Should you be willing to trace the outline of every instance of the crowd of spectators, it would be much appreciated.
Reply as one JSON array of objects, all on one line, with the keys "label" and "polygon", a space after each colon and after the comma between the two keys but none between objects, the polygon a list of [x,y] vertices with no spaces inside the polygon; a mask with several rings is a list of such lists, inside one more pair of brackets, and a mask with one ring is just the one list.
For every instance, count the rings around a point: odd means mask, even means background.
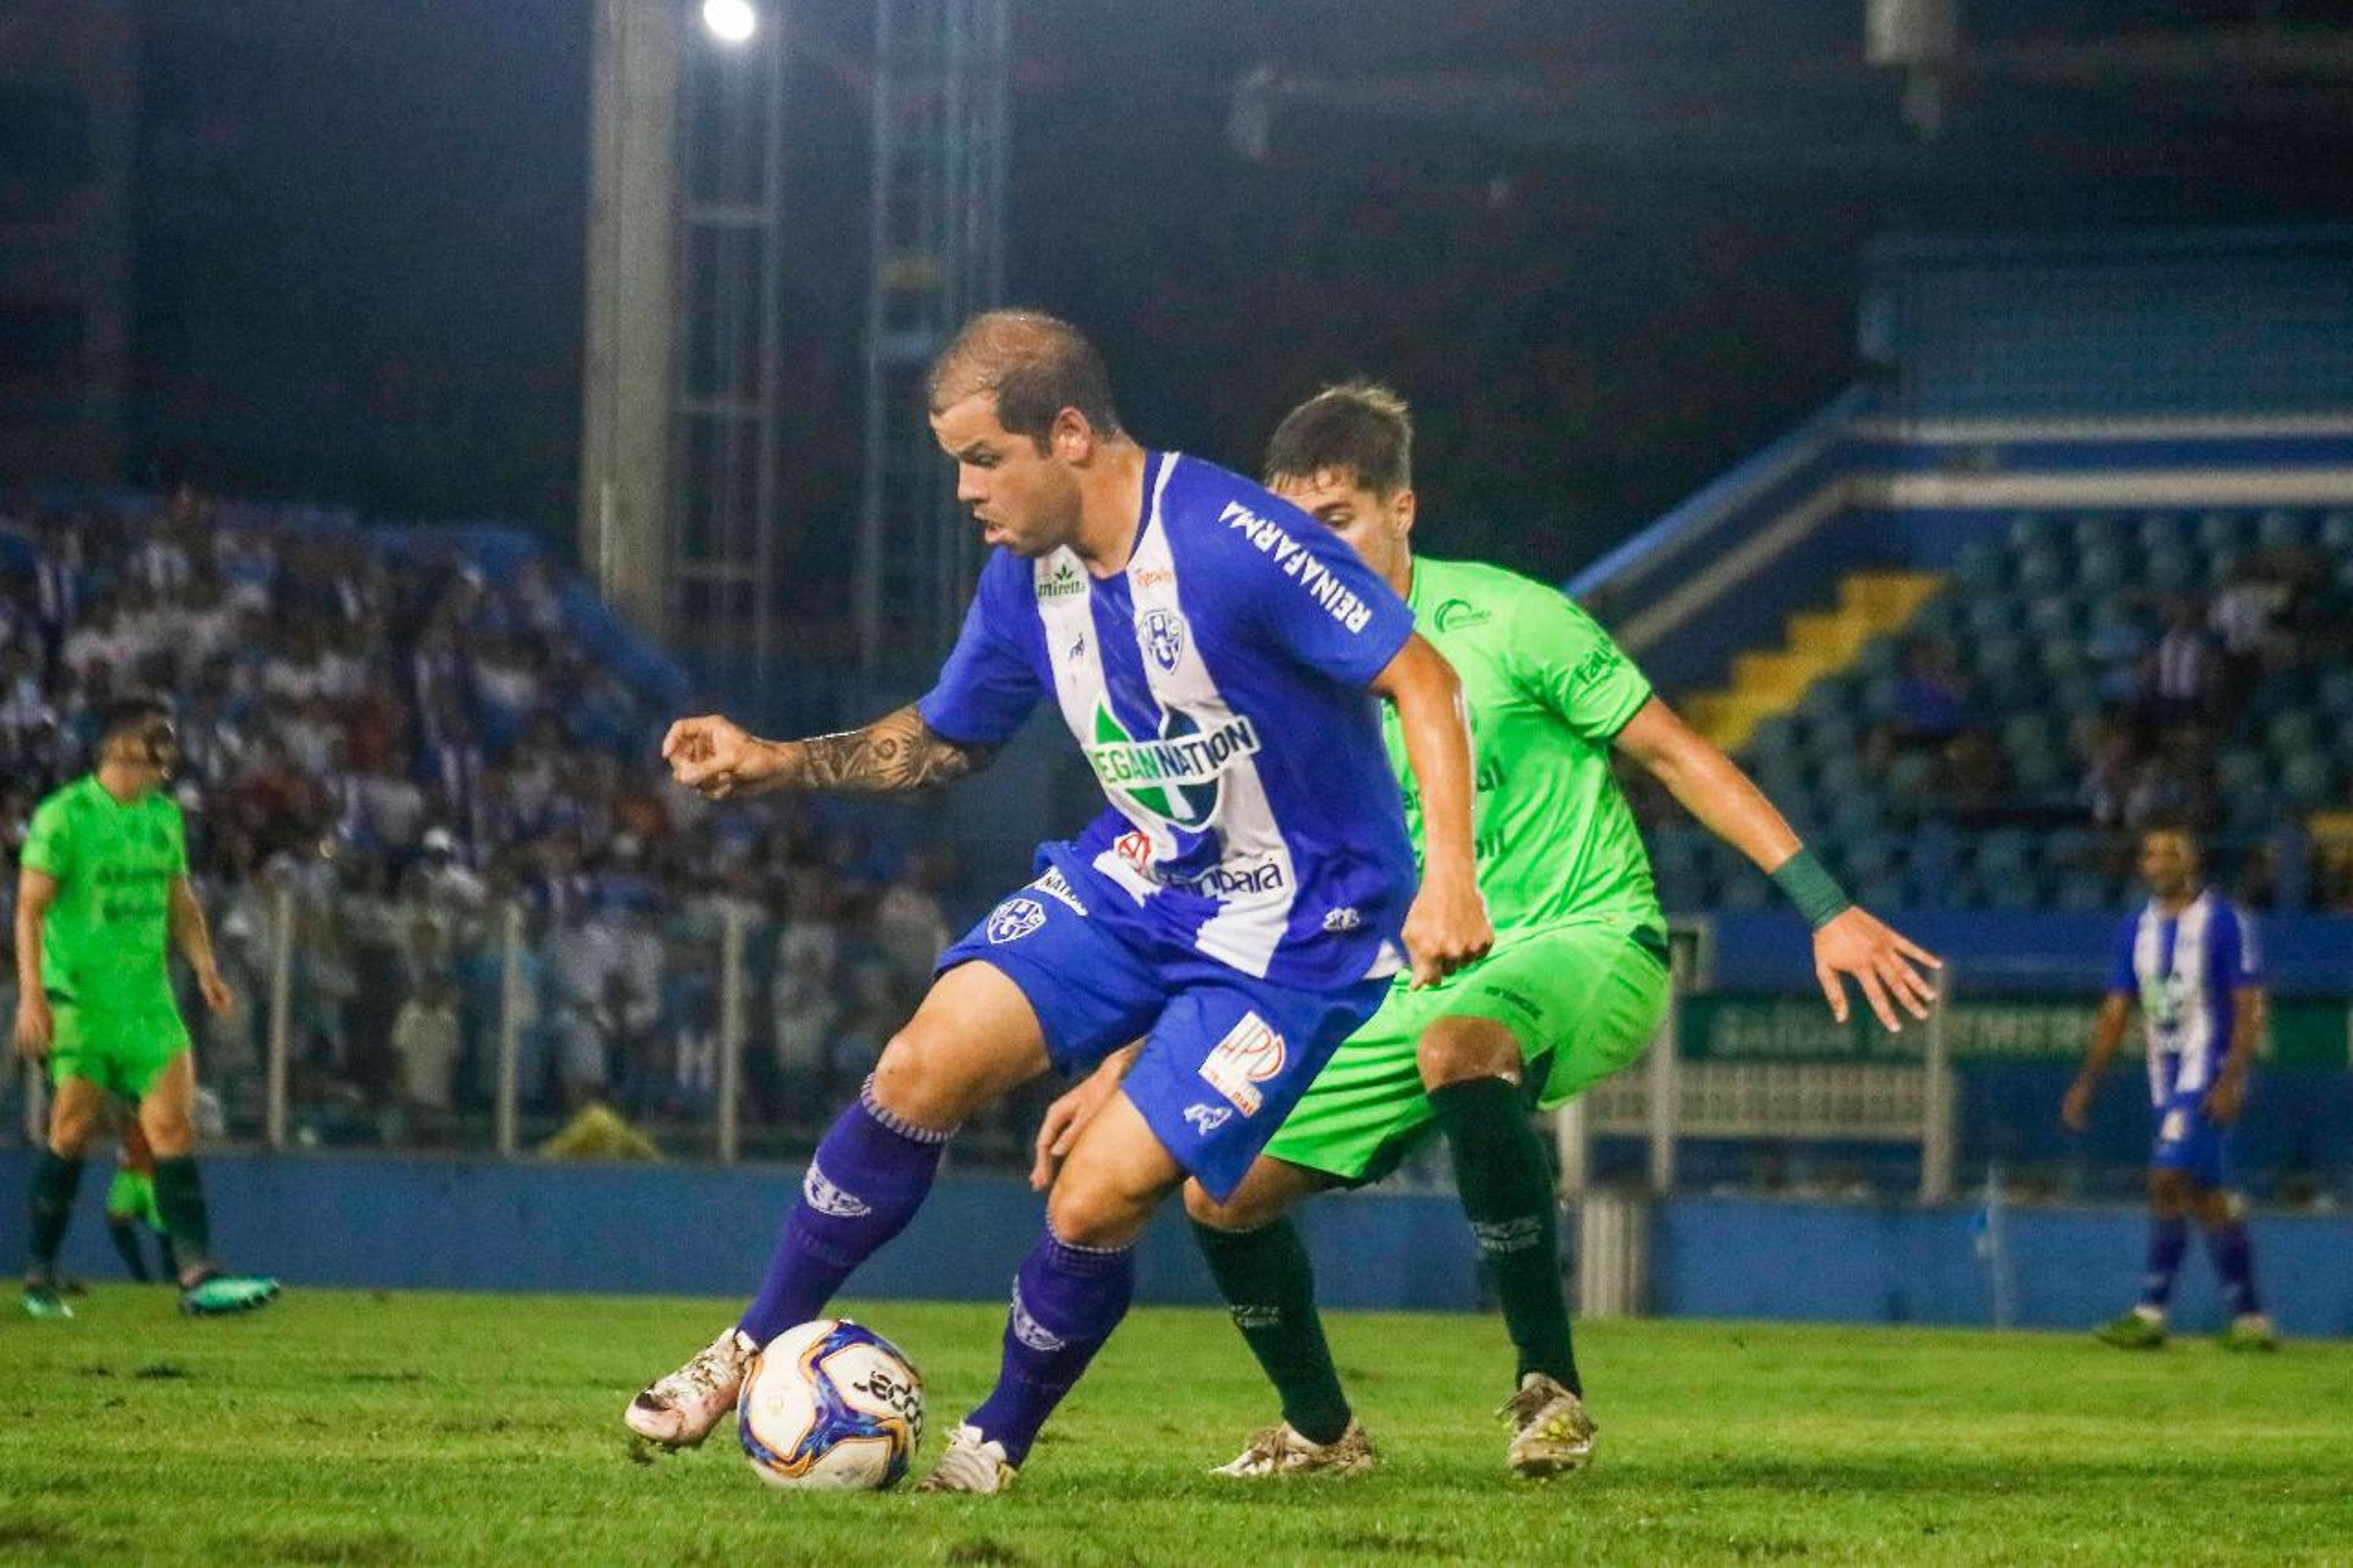
[{"label": "crowd of spectators", "polygon": [[192,868],[238,1004],[225,1018],[192,1010],[206,1079],[233,1129],[257,1124],[264,1094],[276,921],[290,920],[285,1007],[294,1131],[305,1141],[427,1142],[480,1137],[496,1093],[502,1026],[508,1022],[525,1118],[547,1121],[594,1100],[643,1119],[707,1125],[717,1079],[721,934],[733,912],[744,934],[745,1117],[795,1128],[819,1120],[862,1075],[920,989],[946,931],[940,894],[952,869],[935,855],[896,853],[848,807],[775,796],[715,811],[668,783],[653,753],[671,694],[640,689],[586,647],[565,584],[527,550],[492,564],[475,541],[218,502],[186,489],[164,500],[63,508],[0,498],[0,828],[12,861],[39,796],[88,768],[96,713],[129,691],[165,693],[177,710],[186,762],[174,786],[189,821]]}]

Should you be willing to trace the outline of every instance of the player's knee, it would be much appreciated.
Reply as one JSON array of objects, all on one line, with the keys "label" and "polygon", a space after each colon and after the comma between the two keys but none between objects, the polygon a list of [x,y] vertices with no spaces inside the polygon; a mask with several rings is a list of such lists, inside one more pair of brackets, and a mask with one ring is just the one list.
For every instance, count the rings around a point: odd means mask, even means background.
[{"label": "player's knee", "polygon": [[884,1048],[873,1071],[874,1100],[894,1115],[918,1126],[944,1130],[955,1127],[971,1112],[971,1086],[957,1080],[942,1064],[940,1052],[929,1046],[931,1028],[920,1016],[894,1034]]},{"label": "player's knee", "polygon": [[2179,1217],[2188,1215],[2191,1205],[2192,1189],[2185,1173],[2170,1169],[2151,1170],[2149,1180],[2149,1195],[2153,1209],[2162,1217]]},{"label": "player's knee", "polygon": [[1417,1046],[1417,1065],[1424,1088],[1432,1090],[1481,1079],[1496,1078],[1517,1083],[1521,1065],[1516,1043],[1506,1034],[1434,1035],[1426,1037]]},{"label": "player's knee", "polygon": [[142,1112],[141,1125],[153,1153],[162,1158],[178,1158],[193,1153],[195,1141],[193,1121],[185,1112],[157,1108]]},{"label": "player's knee", "polygon": [[1183,1190],[1183,1200],[1187,1215],[1194,1223],[1211,1229],[1229,1232],[1244,1232],[1258,1229],[1282,1216],[1283,1205],[1253,1194],[1247,1184],[1225,1200],[1215,1199],[1197,1180],[1187,1180]]},{"label": "player's knee", "polygon": [[1118,1247],[1134,1240],[1148,1219],[1154,1204],[1111,1183],[1066,1173],[1048,1199],[1048,1225],[1058,1238],[1075,1247]]},{"label": "player's knee", "polygon": [[60,1105],[54,1108],[49,1121],[47,1142],[51,1152],[63,1159],[79,1159],[85,1156],[95,1137],[97,1123],[96,1110],[75,1110]]}]

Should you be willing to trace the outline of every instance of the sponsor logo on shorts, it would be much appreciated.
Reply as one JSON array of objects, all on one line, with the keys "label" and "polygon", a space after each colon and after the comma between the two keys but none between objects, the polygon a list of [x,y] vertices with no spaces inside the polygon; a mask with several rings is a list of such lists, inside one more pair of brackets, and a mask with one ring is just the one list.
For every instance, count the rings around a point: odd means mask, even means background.
[{"label": "sponsor logo on shorts", "polygon": [[1263,1304],[1233,1305],[1230,1309],[1232,1320],[1238,1328],[1245,1330],[1280,1326],[1282,1319],[1282,1310],[1277,1306]]},{"label": "sponsor logo on shorts", "polygon": [[865,1216],[872,1212],[870,1205],[856,1195],[833,1184],[813,1159],[806,1173],[802,1188],[804,1200],[818,1212],[833,1217],[854,1218]]},{"label": "sponsor logo on shorts", "polygon": [[2188,1113],[2179,1108],[2168,1111],[2161,1121],[2158,1136],[2159,1142],[2175,1142],[2183,1140],[2188,1134]]},{"label": "sponsor logo on shorts", "polygon": [[1157,608],[1147,613],[1139,624],[1143,646],[1157,666],[1165,672],[1174,672],[1181,659],[1185,643],[1182,619],[1175,610]]},{"label": "sponsor logo on shorts", "polygon": [[1018,1340],[1030,1349],[1042,1352],[1053,1352],[1066,1348],[1065,1342],[1040,1324],[1028,1310],[1017,1279],[1011,1293],[1010,1324]]},{"label": "sponsor logo on shorts", "polygon": [[993,944],[1002,944],[1019,940],[1039,929],[1045,921],[1045,910],[1036,900],[1023,897],[1014,897],[1002,901],[990,915],[986,927],[987,940]]},{"label": "sponsor logo on shorts", "polygon": [[1253,1012],[1246,1014],[1211,1052],[1199,1068],[1198,1074],[1246,1117],[1255,1115],[1263,1105],[1263,1095],[1256,1086],[1279,1075],[1287,1058],[1284,1038]]},{"label": "sponsor logo on shorts", "polygon": [[1340,906],[1327,911],[1322,921],[1324,931],[1335,933],[1355,931],[1363,926],[1363,918],[1359,910],[1350,906]]},{"label": "sponsor logo on shorts", "polygon": [[1182,1114],[1183,1120],[1194,1125],[1198,1135],[1207,1137],[1229,1120],[1233,1113],[1229,1108],[1223,1106],[1213,1106],[1204,1102],[1196,1102],[1186,1109]]},{"label": "sponsor logo on shorts", "polygon": [[1077,897],[1059,868],[1050,867],[1044,874],[1030,884],[1032,889],[1060,902],[1080,916],[1086,916],[1089,912],[1086,907]]}]

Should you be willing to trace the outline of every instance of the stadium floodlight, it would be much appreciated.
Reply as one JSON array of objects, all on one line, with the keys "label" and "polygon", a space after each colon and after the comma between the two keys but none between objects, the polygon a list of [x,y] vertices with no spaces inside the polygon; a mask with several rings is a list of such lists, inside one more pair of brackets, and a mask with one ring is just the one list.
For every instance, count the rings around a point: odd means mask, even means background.
[{"label": "stadium floodlight", "polygon": [[706,28],[720,41],[732,46],[739,46],[749,41],[757,30],[758,14],[749,0],[704,0],[701,13]]}]

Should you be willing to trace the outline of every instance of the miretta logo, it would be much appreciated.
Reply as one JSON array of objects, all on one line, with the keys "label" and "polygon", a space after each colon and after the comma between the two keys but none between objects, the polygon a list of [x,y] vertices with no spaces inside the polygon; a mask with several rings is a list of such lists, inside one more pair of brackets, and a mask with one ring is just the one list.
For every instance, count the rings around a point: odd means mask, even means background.
[{"label": "miretta logo", "polygon": [[1088,760],[1105,788],[1118,790],[1143,810],[1173,826],[1197,831],[1217,816],[1223,772],[1238,760],[1258,752],[1261,743],[1254,727],[1246,716],[1235,715],[1208,732],[1182,710],[1171,710],[1162,718],[1159,736],[1139,740],[1101,702],[1095,711],[1094,742],[1085,749]]},{"label": "miretta logo", "polygon": [[1037,595],[1042,599],[1060,598],[1086,594],[1088,585],[1086,578],[1066,553],[1057,559],[1050,572],[1045,572],[1041,564],[1041,574],[1037,583]]},{"label": "miretta logo", "polygon": [[1437,606],[1432,618],[1435,628],[1441,633],[1449,633],[1487,624],[1492,618],[1492,612],[1460,598],[1447,598]]}]

